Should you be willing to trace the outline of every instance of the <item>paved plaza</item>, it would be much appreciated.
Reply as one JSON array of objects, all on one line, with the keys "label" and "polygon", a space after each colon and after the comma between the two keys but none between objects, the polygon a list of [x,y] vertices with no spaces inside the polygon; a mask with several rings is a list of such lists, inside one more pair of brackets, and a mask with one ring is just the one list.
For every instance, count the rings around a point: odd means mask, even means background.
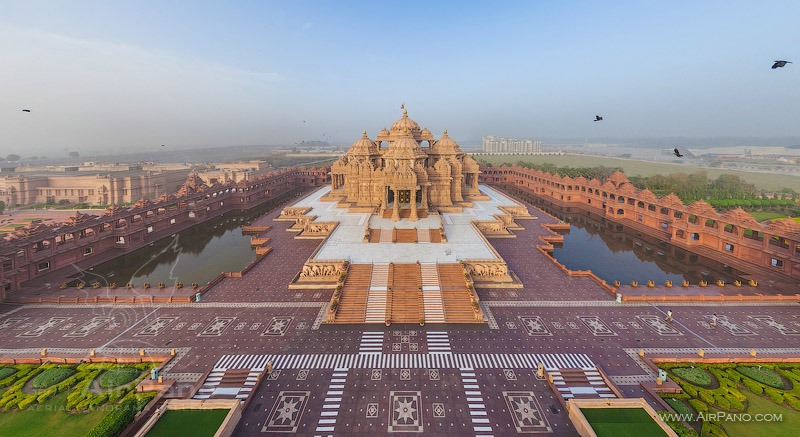
[{"label": "paved plaza", "polygon": [[[221,375],[229,369],[264,373],[268,361],[274,369],[250,395],[245,386],[234,391],[252,396],[235,435],[361,436],[426,434],[440,436],[543,434],[548,435],[577,435],[555,393],[536,373],[539,363],[548,369],[602,369],[627,397],[646,396],[639,384],[656,378],[637,356],[638,350],[682,354],[704,349],[707,356],[758,349],[762,354],[795,354],[800,353],[800,308],[797,303],[682,303],[678,304],[618,303],[597,284],[584,277],[569,277],[534,247],[547,232],[540,225],[557,221],[528,205],[529,212],[539,219],[524,221],[524,229],[513,231],[517,238],[491,239],[492,246],[524,284],[522,288],[477,289],[486,323],[463,325],[331,325],[323,323],[333,289],[289,290],[288,285],[318,247],[321,240],[298,240],[287,230],[293,223],[273,221],[281,210],[273,210],[253,224],[274,225],[265,235],[272,238],[273,251],[241,278],[226,278],[206,293],[201,303],[122,305],[41,304],[21,306],[0,304],[0,354],[37,353],[39,349],[79,354],[91,349],[111,351],[168,350],[175,347],[178,352],[164,376],[178,380],[178,391],[203,382],[201,397],[216,390],[213,380],[200,381],[207,372]],[[349,212],[318,200],[328,188],[312,192],[298,204],[313,207],[318,220],[342,222],[314,257],[334,259],[348,253],[352,261],[455,262],[460,258],[482,258],[483,243],[472,242],[470,220],[478,220],[509,200],[497,190],[480,187],[492,200],[477,202],[473,212],[442,214],[448,244],[361,243],[369,214]],[[422,219],[413,226],[439,226]],[[665,322],[666,311],[673,311],[674,321]],[[716,327],[709,324],[713,313],[719,318]],[[372,219],[379,228],[383,219]]]}]

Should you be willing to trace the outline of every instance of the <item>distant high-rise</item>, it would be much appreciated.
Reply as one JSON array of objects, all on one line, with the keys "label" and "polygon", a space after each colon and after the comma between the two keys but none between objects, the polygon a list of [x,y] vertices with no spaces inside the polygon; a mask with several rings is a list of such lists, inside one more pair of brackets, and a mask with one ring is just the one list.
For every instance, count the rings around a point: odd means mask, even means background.
[{"label": "distant high-rise", "polygon": [[490,136],[482,137],[483,152],[488,153],[498,153],[533,154],[541,152],[541,141],[539,140],[524,139]]}]

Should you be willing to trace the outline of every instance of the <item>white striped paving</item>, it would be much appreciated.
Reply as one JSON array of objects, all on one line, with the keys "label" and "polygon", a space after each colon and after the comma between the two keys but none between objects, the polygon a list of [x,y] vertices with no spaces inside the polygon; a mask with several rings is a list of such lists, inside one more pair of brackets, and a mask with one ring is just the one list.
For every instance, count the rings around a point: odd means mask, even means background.
[{"label": "white striped paving", "polygon": [[317,427],[314,432],[328,434],[333,433],[339,409],[341,405],[343,391],[348,373],[349,368],[335,368],[331,379],[331,383],[325,396]]},{"label": "white striped paving", "polygon": [[479,436],[483,436],[491,434],[493,430],[487,416],[486,408],[479,385],[477,383],[477,378],[473,367],[460,367],[460,372],[462,383],[467,400],[470,417],[474,432]]},{"label": "white striped paving", "polygon": [[424,316],[425,320],[434,323],[443,323],[445,320],[443,300],[440,287],[440,283],[437,264],[433,263],[422,263],[420,266]]},{"label": "white striped paving", "polygon": [[402,354],[360,353],[358,354],[307,354],[299,355],[291,354],[269,355],[223,355],[214,366],[212,370],[243,369],[264,370],[268,361],[272,361],[274,369],[334,369],[338,368],[359,369],[389,369],[406,368],[410,369],[449,368],[524,369],[536,369],[540,363],[549,371],[565,368],[593,370],[597,367],[586,354],[578,353],[548,354],[468,354],[434,353],[421,354],[406,353]]},{"label": "white striped paving", "polygon": [[362,333],[359,349],[359,354],[378,354],[382,352],[383,348],[384,333],[380,331],[367,331]]},{"label": "white striped paving", "polygon": [[451,345],[450,345],[448,333],[443,331],[426,331],[427,345],[429,353],[451,353]]}]

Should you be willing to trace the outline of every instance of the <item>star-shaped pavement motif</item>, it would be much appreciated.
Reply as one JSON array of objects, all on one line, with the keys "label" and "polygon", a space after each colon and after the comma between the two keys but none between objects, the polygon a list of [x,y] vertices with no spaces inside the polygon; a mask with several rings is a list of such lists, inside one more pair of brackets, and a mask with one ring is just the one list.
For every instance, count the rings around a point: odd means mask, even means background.
[{"label": "star-shaped pavement motif", "polygon": [[410,422],[414,422],[416,410],[413,406],[414,400],[409,398],[405,398],[408,400],[400,400],[396,401],[396,407],[394,411],[399,414],[395,420],[399,423],[405,421]]},{"label": "star-shaped pavement motif", "polygon": [[279,412],[278,416],[273,420],[273,423],[276,423],[280,421],[280,424],[285,424],[283,420],[287,420],[291,423],[292,420],[295,413],[298,412],[297,406],[299,402],[288,399],[284,401],[284,402],[280,409],[278,410]]},{"label": "star-shaped pavement motif", "polygon": [[515,412],[518,414],[521,421],[524,422],[526,421],[531,424],[535,424],[538,420],[536,416],[536,411],[529,399],[522,398],[518,401],[514,401],[515,407]]}]

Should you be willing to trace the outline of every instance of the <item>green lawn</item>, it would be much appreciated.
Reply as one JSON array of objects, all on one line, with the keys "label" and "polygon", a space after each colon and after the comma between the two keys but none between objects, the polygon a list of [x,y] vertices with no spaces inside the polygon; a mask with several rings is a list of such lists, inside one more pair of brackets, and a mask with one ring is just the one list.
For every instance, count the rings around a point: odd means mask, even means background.
[{"label": "green lawn", "polygon": [[167,410],[146,435],[148,437],[173,437],[180,436],[203,437],[213,437],[219,427],[230,410],[222,409],[214,409],[212,410]]},{"label": "green lawn", "polygon": [[598,437],[624,437],[628,436],[635,437],[643,437],[668,436],[647,413],[646,411],[640,408],[586,408],[581,410]]},{"label": "green lawn", "polygon": [[102,408],[86,414],[71,414],[66,412],[66,402],[67,392],[53,398],[41,405],[34,404],[29,410],[20,411],[0,412],[0,435],[19,437],[38,437],[58,434],[63,437],[73,436],[78,437],[85,436],[89,430],[93,429],[107,413]]},{"label": "green lawn", "polygon": [[770,211],[763,212],[759,212],[749,212],[749,214],[753,216],[757,221],[761,222],[774,219],[787,217],[788,215],[787,213],[779,212],[768,212]]},{"label": "green lawn", "polygon": [[[748,399],[746,413],[750,414],[753,418],[751,422],[739,421],[721,421],[716,422],[723,427],[729,436],[768,437],[797,436],[800,429],[800,412],[784,406],[779,406],[763,396],[756,395],[747,391],[744,391]],[[756,422],[755,418],[757,414],[777,414],[782,415],[782,421],[770,422]]]},{"label": "green lawn", "polygon": [[114,388],[129,383],[138,377],[142,372],[136,368],[126,367],[116,368],[105,371],[99,378],[98,383],[101,388]]},{"label": "green lawn", "polygon": [[515,164],[520,161],[535,163],[551,163],[559,167],[594,167],[598,166],[615,167],[621,167],[626,175],[652,176],[658,174],[665,175],[679,173],[694,173],[705,172],[710,179],[715,179],[722,174],[733,174],[763,190],[779,190],[783,188],[794,188],[800,186],[800,176],[783,174],[763,173],[699,167],[687,164],[676,164],[660,162],[652,162],[628,159],[581,155],[556,155],[552,156],[542,155],[508,155],[506,156],[477,156],[476,159],[499,165],[505,162]]},{"label": "green lawn", "polygon": [[711,385],[712,381],[711,375],[706,370],[699,368],[681,367],[677,367],[670,370],[674,373],[674,374],[692,384],[704,387],[707,387]]}]

